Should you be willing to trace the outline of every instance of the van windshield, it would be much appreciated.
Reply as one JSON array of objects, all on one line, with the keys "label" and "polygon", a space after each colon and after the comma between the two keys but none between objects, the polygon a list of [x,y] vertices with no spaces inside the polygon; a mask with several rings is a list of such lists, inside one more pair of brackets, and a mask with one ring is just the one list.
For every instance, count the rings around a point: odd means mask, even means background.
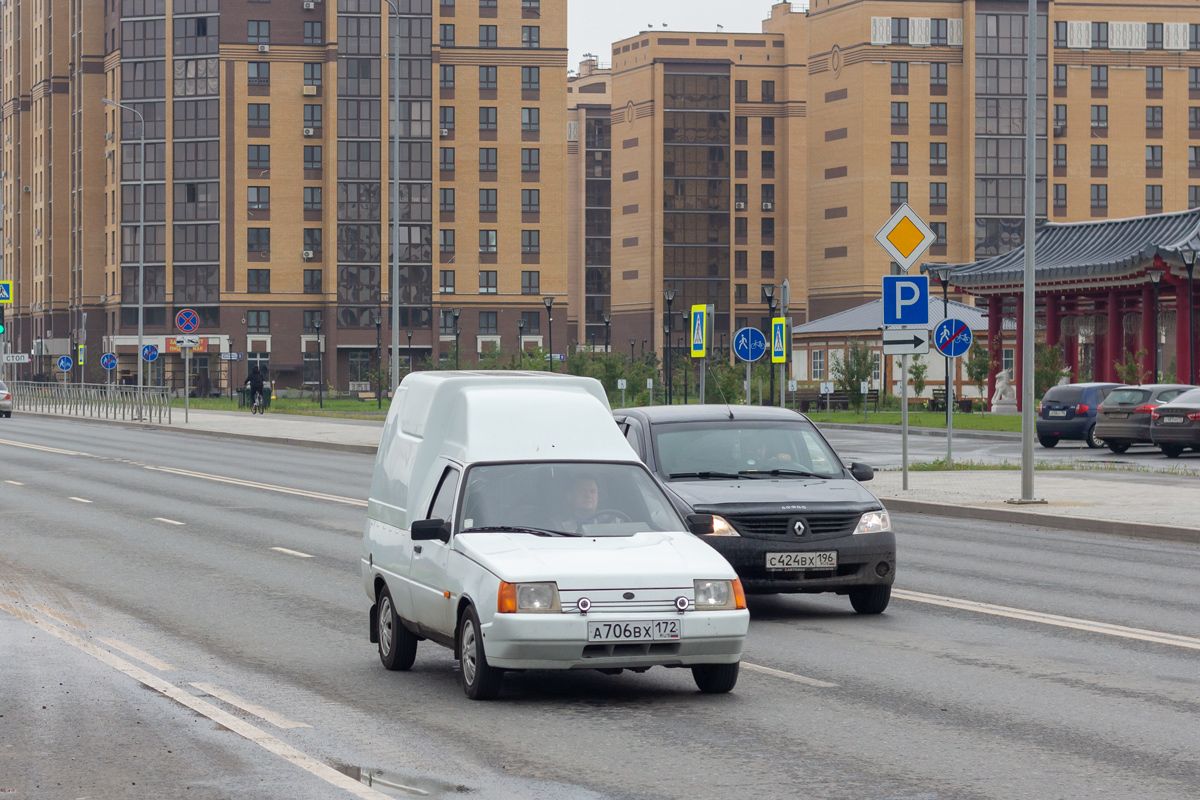
[{"label": "van windshield", "polygon": [[468,470],[462,495],[460,532],[498,530],[515,530],[544,535],[622,536],[649,531],[685,531],[685,524],[658,485],[644,467],[634,464],[587,462],[527,462],[516,464],[475,465]]},{"label": "van windshield", "polygon": [[795,422],[775,421],[716,420],[699,422],[655,424],[652,428],[660,476],[667,479],[722,478],[787,476],[829,478],[843,477],[842,464],[812,425],[801,420]]}]

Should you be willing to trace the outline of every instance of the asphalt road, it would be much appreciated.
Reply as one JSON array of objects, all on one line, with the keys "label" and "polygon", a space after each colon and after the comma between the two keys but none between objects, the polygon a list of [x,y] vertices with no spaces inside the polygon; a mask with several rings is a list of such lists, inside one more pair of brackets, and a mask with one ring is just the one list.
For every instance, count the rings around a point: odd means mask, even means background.
[{"label": "asphalt road", "polygon": [[655,669],[644,675],[540,672],[510,676],[500,700],[478,704],[463,697],[450,652],[424,642],[412,673],[385,672],[367,638],[367,601],[359,585],[357,557],[372,458],[61,421],[16,418],[0,423],[0,794],[16,798],[312,798],[408,796],[502,798],[1196,798],[1200,789],[1200,547],[897,514],[900,548],[898,594],[882,617],[858,618],[843,597],[755,597],[742,679],[731,696],[700,696],[686,671]]}]

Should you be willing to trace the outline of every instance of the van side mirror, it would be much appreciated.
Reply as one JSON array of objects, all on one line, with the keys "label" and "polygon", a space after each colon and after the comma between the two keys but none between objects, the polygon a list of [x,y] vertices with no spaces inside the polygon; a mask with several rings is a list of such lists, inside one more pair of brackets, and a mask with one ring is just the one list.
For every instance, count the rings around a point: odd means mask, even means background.
[{"label": "van side mirror", "polygon": [[874,470],[870,465],[860,462],[853,462],[850,466],[851,475],[859,482],[864,482],[871,481],[874,476]]},{"label": "van side mirror", "polygon": [[439,540],[443,542],[448,542],[450,538],[450,528],[447,522],[439,518],[414,521],[411,526],[411,540],[416,541],[424,541]]},{"label": "van side mirror", "polygon": [[688,524],[688,528],[690,532],[696,535],[706,535],[714,533],[714,525],[713,516],[708,514],[689,514],[686,519]]}]

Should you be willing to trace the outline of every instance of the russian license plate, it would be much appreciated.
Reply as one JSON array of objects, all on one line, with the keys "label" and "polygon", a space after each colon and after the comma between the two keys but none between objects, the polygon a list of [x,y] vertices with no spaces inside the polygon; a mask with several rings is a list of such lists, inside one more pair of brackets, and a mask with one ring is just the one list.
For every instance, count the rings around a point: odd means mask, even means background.
[{"label": "russian license plate", "polygon": [[679,619],[669,620],[629,621],[600,622],[588,621],[588,642],[632,642],[643,641],[676,640],[681,639],[681,628]]},{"label": "russian license plate", "polygon": [[1107,412],[1106,417],[1110,419],[1126,419],[1130,416],[1128,412]]},{"label": "russian license plate", "polygon": [[1068,411],[1064,410],[1051,410],[1047,413],[1049,417],[1066,417]]},{"label": "russian license plate", "polygon": [[1163,424],[1182,424],[1185,419],[1181,416],[1164,416],[1161,420]]},{"label": "russian license plate", "polygon": [[837,569],[837,551],[824,551],[807,553],[796,552],[784,553],[766,553],[766,569],[771,570],[814,570]]}]

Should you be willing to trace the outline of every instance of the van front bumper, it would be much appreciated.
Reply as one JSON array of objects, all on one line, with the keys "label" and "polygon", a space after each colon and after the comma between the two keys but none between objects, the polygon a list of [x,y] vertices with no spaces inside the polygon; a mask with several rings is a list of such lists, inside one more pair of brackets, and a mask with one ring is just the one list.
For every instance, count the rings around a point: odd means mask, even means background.
[{"label": "van front bumper", "polygon": [[[504,669],[606,669],[729,663],[740,661],[749,622],[748,610],[730,611],[689,611],[682,614],[611,613],[573,614],[496,614],[491,623],[482,625],[486,657],[489,665]],[[668,619],[676,616],[682,621],[680,639],[633,643],[588,643],[588,622],[635,622]]]}]

